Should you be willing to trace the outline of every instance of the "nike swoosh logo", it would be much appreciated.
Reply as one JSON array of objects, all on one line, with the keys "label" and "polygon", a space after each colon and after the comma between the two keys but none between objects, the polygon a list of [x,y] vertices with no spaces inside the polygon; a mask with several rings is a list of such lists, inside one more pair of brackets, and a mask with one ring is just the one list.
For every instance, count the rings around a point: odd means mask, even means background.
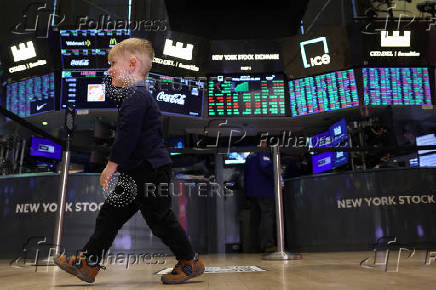
[{"label": "nike swoosh logo", "polygon": [[42,109],[45,105],[46,105],[48,104],[43,104],[41,105],[37,105],[36,110],[38,111]]}]

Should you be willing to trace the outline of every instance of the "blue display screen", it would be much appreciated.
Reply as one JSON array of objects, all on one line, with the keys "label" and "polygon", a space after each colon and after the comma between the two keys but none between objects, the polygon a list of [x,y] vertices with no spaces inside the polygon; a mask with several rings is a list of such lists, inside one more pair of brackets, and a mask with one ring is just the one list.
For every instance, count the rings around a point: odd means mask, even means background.
[{"label": "blue display screen", "polygon": [[[348,138],[349,139],[347,128],[346,119],[342,119],[331,126],[330,126],[328,131],[316,135],[312,137],[312,147],[340,147],[349,148]],[[313,173],[315,174],[337,168],[344,165],[348,164],[349,160],[349,152],[326,152],[315,154],[312,158]],[[326,162],[329,157],[332,162]]]},{"label": "blue display screen", "polygon": [[332,125],[329,129],[329,133],[332,139],[332,144],[335,145],[343,141],[348,140],[347,126],[346,123],[345,119],[341,119],[340,121]]},{"label": "blue display screen", "polygon": [[332,152],[325,152],[312,156],[312,162],[313,174],[315,174],[327,171],[332,169],[333,167],[333,156]]},{"label": "blue display screen", "polygon": [[432,105],[430,80],[428,68],[415,68],[405,67],[403,68],[363,68],[364,100],[365,105]]},{"label": "blue display screen", "polygon": [[353,70],[346,70],[344,71],[340,71],[294,80],[289,82],[289,86],[291,113],[293,117],[316,113],[336,110],[354,107],[359,105],[357,86]]},{"label": "blue display screen", "polygon": [[62,150],[62,146],[57,144],[50,140],[34,137],[32,137],[32,142],[30,150],[30,155],[33,156],[45,157],[46,158],[60,160],[61,158]]}]

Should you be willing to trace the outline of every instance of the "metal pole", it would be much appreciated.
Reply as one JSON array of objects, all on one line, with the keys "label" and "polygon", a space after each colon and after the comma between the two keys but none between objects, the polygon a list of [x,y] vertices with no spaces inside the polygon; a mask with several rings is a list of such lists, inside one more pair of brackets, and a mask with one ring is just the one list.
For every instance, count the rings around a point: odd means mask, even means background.
[{"label": "metal pole", "polygon": [[285,251],[284,246],[284,227],[283,204],[282,194],[281,177],[280,157],[279,150],[279,146],[273,146],[272,149],[272,154],[274,173],[274,180],[275,200],[276,214],[277,236],[277,252],[269,254],[263,256],[263,259],[268,260],[297,260],[301,259],[301,255],[293,253],[289,253]]},{"label": "metal pole", "polygon": [[19,174],[23,173],[22,172],[23,162],[25,151],[26,144],[26,140],[24,139],[23,138],[21,152],[19,167]]},{"label": "metal pole", "polygon": [[66,149],[63,153],[63,163],[60,182],[59,186],[58,209],[56,219],[54,234],[55,255],[60,255],[61,241],[62,237],[63,223],[66,204],[67,190],[68,173],[69,169],[71,152],[70,151],[70,147],[71,137],[69,133],[67,136]]}]

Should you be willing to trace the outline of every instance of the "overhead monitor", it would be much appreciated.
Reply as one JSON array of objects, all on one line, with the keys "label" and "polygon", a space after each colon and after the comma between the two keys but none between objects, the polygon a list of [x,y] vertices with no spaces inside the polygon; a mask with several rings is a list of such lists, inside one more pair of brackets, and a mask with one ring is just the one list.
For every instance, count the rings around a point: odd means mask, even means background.
[{"label": "overhead monitor", "polygon": [[107,97],[107,89],[104,81],[105,75],[105,71],[101,70],[90,70],[88,71],[63,71],[61,81],[61,109],[65,109],[67,104],[70,104],[77,109],[116,109],[116,103]]},{"label": "overhead monitor", "polygon": [[56,93],[54,72],[40,77],[30,78],[19,82],[11,83],[6,86],[6,109],[14,113],[20,117],[27,117],[46,112],[55,111],[55,97]]},{"label": "overhead monitor", "polygon": [[362,68],[363,77],[364,99],[365,105],[431,105],[432,103],[430,79],[428,67],[411,67],[393,68],[395,67],[383,68],[379,67],[377,68]]},{"label": "overhead monitor", "polygon": [[112,30],[60,30],[60,34],[62,67],[65,70],[78,70],[101,69],[105,69],[109,67],[107,56],[110,49],[118,43],[125,39],[130,38],[131,31],[126,29],[116,29]]},{"label": "overhead monitor", "polygon": [[154,73],[149,73],[147,80],[147,84],[150,94],[154,97],[158,104],[161,112],[174,115],[194,117],[201,117],[202,115],[203,100],[204,96],[205,83],[192,78],[192,79],[180,77],[171,77]]},{"label": "overhead monitor", "polygon": [[359,101],[357,87],[354,72],[351,68],[350,70],[338,71],[311,77],[289,81],[290,106],[291,112],[291,116],[296,117],[310,114],[349,108],[354,107],[359,105]]},{"label": "overhead monitor", "polygon": [[286,116],[285,95],[285,83],[283,74],[263,74],[261,75],[229,75],[213,76],[209,78],[208,85],[208,116],[212,118],[215,117],[271,117]]}]

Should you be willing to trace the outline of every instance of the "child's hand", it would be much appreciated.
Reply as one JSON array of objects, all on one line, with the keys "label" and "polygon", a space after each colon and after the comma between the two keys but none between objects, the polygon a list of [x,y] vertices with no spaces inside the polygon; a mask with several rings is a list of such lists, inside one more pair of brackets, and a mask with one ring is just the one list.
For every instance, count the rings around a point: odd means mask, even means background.
[{"label": "child's hand", "polygon": [[116,170],[118,166],[118,164],[111,161],[110,160],[101,174],[100,179],[100,185],[106,190],[107,190],[109,186],[108,184]]}]

